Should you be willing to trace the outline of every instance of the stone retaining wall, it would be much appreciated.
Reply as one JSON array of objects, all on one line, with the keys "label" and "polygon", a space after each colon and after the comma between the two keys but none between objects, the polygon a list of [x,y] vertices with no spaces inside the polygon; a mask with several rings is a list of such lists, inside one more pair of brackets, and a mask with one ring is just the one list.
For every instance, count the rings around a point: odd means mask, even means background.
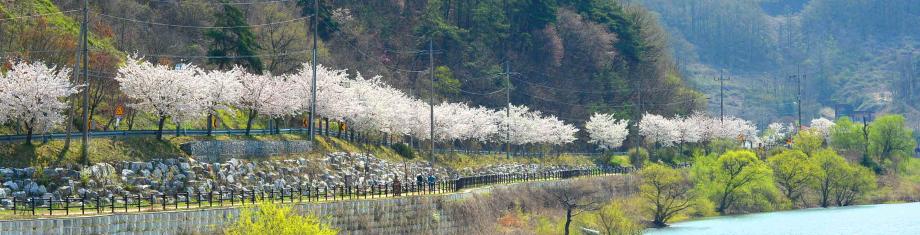
[{"label": "stone retaining wall", "polygon": [[245,140],[230,140],[226,141],[195,141],[182,144],[180,148],[187,153],[200,161],[215,162],[219,162],[230,158],[249,157],[264,157],[288,154],[308,152],[312,150],[312,143],[309,141],[267,141]]},{"label": "stone retaining wall", "polygon": [[[308,212],[320,217],[346,234],[473,234],[480,233],[468,223],[474,223],[470,217],[457,218],[447,211],[450,203],[471,198],[475,195],[490,193],[497,189],[521,190],[517,187],[546,187],[565,183],[570,180],[559,180],[495,186],[488,188],[479,188],[464,192],[439,196],[427,196],[318,203],[309,203],[294,205],[295,209],[301,213]],[[240,208],[217,208],[201,210],[115,214],[61,218],[0,221],[0,234],[24,235],[29,234],[215,234],[239,216]]]}]

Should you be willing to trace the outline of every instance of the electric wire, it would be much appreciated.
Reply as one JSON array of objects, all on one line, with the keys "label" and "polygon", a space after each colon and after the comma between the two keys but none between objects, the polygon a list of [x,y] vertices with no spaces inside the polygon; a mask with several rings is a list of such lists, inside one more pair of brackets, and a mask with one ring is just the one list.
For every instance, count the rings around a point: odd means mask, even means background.
[{"label": "electric wire", "polygon": [[288,23],[295,22],[307,19],[313,15],[281,21],[271,22],[259,24],[246,25],[228,26],[209,26],[187,25],[172,24],[156,22],[142,20],[117,16],[94,12],[90,12],[91,14],[104,17],[130,22],[141,24],[145,24],[161,26],[169,27],[182,28],[205,29],[222,29],[245,28],[250,28],[270,26],[278,24],[284,24]]},{"label": "electric wire", "polygon": [[5,18],[0,18],[0,21],[4,21],[11,20],[27,18],[40,17],[46,16],[63,14],[80,11],[79,9],[75,9],[73,10],[61,11],[57,12],[38,14],[30,15],[26,15],[22,16]]}]

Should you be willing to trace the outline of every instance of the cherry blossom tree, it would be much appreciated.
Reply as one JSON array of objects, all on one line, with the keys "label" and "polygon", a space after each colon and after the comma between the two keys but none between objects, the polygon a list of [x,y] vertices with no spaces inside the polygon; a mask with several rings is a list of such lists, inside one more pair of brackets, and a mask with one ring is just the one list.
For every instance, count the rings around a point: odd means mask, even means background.
[{"label": "cherry blossom tree", "polygon": [[615,118],[613,114],[594,113],[585,124],[585,128],[588,133],[590,138],[589,143],[598,144],[601,149],[611,149],[621,147],[629,133],[628,128],[628,120],[619,120]]},{"label": "cherry blossom tree", "polygon": [[68,78],[70,70],[66,68],[59,69],[45,65],[42,61],[28,62],[20,61],[12,64],[11,69],[4,75],[0,77],[0,114],[0,121],[7,121],[14,122],[25,128],[27,133],[26,143],[31,144],[33,133],[37,131],[44,133],[62,122],[65,118],[61,112],[68,107],[65,98],[78,92],[80,88],[71,83]]},{"label": "cherry blossom tree", "polygon": [[795,129],[794,125],[791,123],[783,123],[775,122],[768,125],[767,129],[763,133],[761,139],[767,144],[782,144],[790,138]]},{"label": "cherry blossom tree", "polygon": [[115,79],[119,83],[121,91],[133,100],[133,107],[140,110],[146,110],[153,113],[159,117],[157,139],[161,139],[166,118],[171,118],[176,123],[198,117],[204,112],[206,105],[204,101],[208,86],[203,79],[194,79],[200,70],[193,66],[184,66],[180,68],[172,69],[164,65],[155,65],[145,61],[138,57],[129,57],[125,65],[119,69],[118,74]]},{"label": "cherry blossom tree", "polygon": [[709,117],[702,114],[697,113],[692,115],[684,117],[675,117],[672,121],[677,128],[678,134],[676,141],[678,144],[691,143],[699,143],[707,140],[709,135],[708,128],[712,123],[712,118]]},{"label": "cherry blossom tree", "polygon": [[678,126],[674,121],[659,115],[645,113],[639,123],[639,134],[645,137],[647,141],[658,144],[664,147],[669,147],[680,141],[680,131]]},{"label": "cherry blossom tree", "polygon": [[811,120],[809,128],[816,131],[818,133],[826,139],[828,139],[830,136],[831,131],[836,124],[832,121],[822,117],[815,119]]},{"label": "cherry blossom tree", "polygon": [[242,88],[240,94],[239,107],[248,110],[246,130],[246,135],[250,135],[254,120],[259,115],[265,115],[274,118],[283,116],[296,114],[302,106],[301,99],[295,92],[295,85],[284,77],[279,77],[268,74],[260,75],[247,73],[243,73],[240,77]]},{"label": "cherry blossom tree", "polygon": [[[525,106],[518,106],[512,105],[510,111],[510,115],[503,117],[499,123],[498,122],[500,135],[506,134],[510,135],[510,140],[505,136],[498,137],[504,142],[517,145],[528,144],[549,144],[556,145],[570,143],[576,140],[575,134],[579,130],[572,125],[567,124],[553,116],[544,117],[539,111],[533,111]],[[505,113],[504,109],[498,113]]]},{"label": "cherry blossom tree", "polygon": [[214,116],[217,115],[219,110],[227,110],[231,107],[239,103],[242,89],[242,85],[240,78],[246,71],[240,67],[236,67],[228,71],[218,71],[218,70],[207,72],[199,71],[196,79],[200,79],[202,84],[207,86],[203,95],[204,110],[207,112],[207,134],[211,135],[213,126]]}]

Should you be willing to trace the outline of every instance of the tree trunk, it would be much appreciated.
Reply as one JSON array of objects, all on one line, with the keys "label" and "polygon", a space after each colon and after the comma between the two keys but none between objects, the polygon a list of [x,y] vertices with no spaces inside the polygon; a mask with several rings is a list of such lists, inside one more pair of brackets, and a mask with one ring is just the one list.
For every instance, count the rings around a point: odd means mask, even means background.
[{"label": "tree trunk", "polygon": [[326,136],[328,137],[330,133],[330,123],[329,118],[323,118],[325,121],[325,127],[324,136]]},{"label": "tree trunk", "polygon": [[136,116],[136,112],[134,111],[130,111],[131,113],[128,117],[128,129],[129,131],[133,130],[134,120]]},{"label": "tree trunk", "polygon": [[256,112],[254,109],[250,109],[250,110],[247,122],[245,133],[248,137],[250,134],[250,133],[254,119],[257,113]]},{"label": "tree trunk", "polygon": [[213,114],[211,114],[209,113],[207,117],[207,136],[211,136],[212,135],[213,125]]},{"label": "tree trunk", "polygon": [[32,125],[26,125],[27,133],[27,135],[25,143],[27,145],[31,145],[32,143],[32,139],[34,127],[33,129]]},{"label": "tree trunk", "polygon": [[64,122],[66,125],[66,135],[64,144],[61,152],[64,153],[69,149],[71,142],[71,135],[73,128],[73,118],[75,115],[75,109],[73,106],[73,104],[76,99],[76,98],[71,97],[71,103],[68,104],[68,113],[67,117],[66,122]]},{"label": "tree trunk", "polygon": [[569,235],[570,234],[569,231],[570,225],[572,221],[572,209],[571,207],[567,207],[566,212],[566,220],[564,228],[565,229],[564,232],[565,235]]},{"label": "tree trunk", "polygon": [[161,116],[159,121],[158,124],[158,131],[156,136],[158,140],[162,140],[163,130],[165,122],[166,116]]},{"label": "tree trunk", "polygon": [[283,118],[279,117],[275,119],[275,134],[281,134],[280,129],[281,129],[280,126],[283,121]]}]

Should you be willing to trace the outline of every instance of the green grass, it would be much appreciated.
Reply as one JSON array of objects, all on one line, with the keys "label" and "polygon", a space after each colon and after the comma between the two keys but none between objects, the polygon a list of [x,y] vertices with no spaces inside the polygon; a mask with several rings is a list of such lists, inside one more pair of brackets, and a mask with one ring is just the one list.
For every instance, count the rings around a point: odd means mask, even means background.
[{"label": "green grass", "polygon": [[[298,141],[307,140],[307,136],[302,134],[256,135],[249,136],[239,135],[191,136],[171,136],[172,132],[166,131],[163,142],[150,136],[138,137],[97,138],[91,140],[89,159],[91,163],[123,161],[146,161],[158,158],[166,158],[189,157],[178,147],[182,144],[193,141],[218,140]],[[53,140],[42,144],[38,138],[30,146],[20,142],[0,144],[0,167],[46,167],[81,163],[80,155],[81,145],[79,138],[74,138],[69,149],[63,152],[64,140]],[[537,163],[547,165],[591,165],[600,160],[593,157],[563,154],[543,157],[513,157],[509,160],[503,154],[481,155],[471,155],[459,153],[436,154],[436,165],[457,169],[471,168],[475,169],[497,164],[513,163],[528,164]],[[413,159],[407,159],[388,146],[354,143],[334,137],[317,136],[315,150],[310,152],[273,157],[268,159],[311,158],[321,158],[325,153],[336,152],[369,153],[380,159],[392,162],[421,161],[429,159],[423,154],[419,154]],[[265,158],[254,159],[250,160],[264,160]]]},{"label": "green grass", "polygon": [[[89,151],[89,162],[137,161],[149,160],[156,158],[165,158],[186,156],[174,144],[164,141],[158,141],[152,138],[136,137],[132,138],[121,137],[117,138],[99,138],[91,139]],[[55,140],[44,143],[37,142],[29,145],[20,142],[0,144],[0,155],[4,156],[0,166],[5,167],[38,167],[59,166],[69,164],[80,164],[81,143],[77,137],[71,141],[71,147],[64,151],[64,140]]]}]

